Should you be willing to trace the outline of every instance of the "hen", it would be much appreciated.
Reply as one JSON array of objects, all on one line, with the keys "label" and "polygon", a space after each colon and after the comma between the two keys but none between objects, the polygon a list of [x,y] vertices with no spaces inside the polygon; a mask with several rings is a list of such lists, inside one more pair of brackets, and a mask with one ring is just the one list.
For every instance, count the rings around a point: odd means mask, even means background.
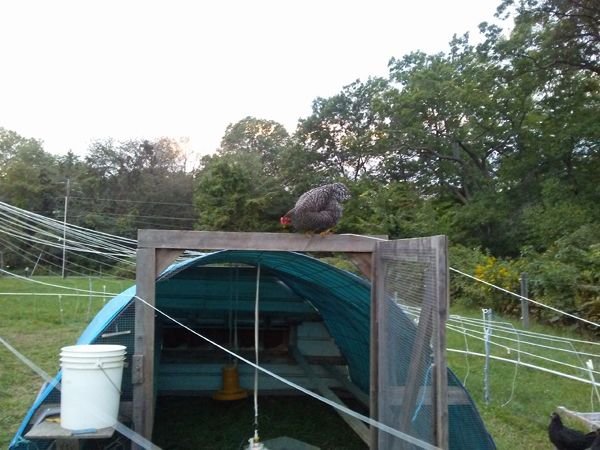
[{"label": "hen", "polygon": [[560,417],[557,413],[552,413],[550,423],[548,429],[549,438],[558,450],[584,450],[589,448],[592,444],[596,437],[596,433],[592,432],[587,434],[581,432],[564,426]]},{"label": "hen", "polygon": [[280,223],[285,226],[292,224],[295,230],[302,232],[324,232],[328,231],[336,225],[340,219],[343,211],[342,202],[350,198],[349,191],[345,185],[341,183],[333,183],[320,186],[312,189],[306,192],[299,197],[294,207],[280,218]]},{"label": "hen", "polygon": [[596,430],[595,434],[596,432],[595,438],[591,445],[590,450],[600,450],[600,430]]}]

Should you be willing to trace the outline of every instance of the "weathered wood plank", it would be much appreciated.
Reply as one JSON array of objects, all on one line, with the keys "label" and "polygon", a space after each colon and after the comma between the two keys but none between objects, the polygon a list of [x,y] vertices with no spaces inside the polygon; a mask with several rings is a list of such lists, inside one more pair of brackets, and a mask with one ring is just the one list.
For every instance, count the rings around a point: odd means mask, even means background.
[{"label": "weathered wood plank", "polygon": [[[378,311],[379,307],[378,302],[379,297],[383,295],[384,289],[384,282],[383,277],[379,275],[381,272],[381,262],[378,251],[372,252],[372,283],[371,294],[370,317],[370,393],[370,416],[379,420],[378,407],[378,392],[379,360],[378,356],[379,348],[379,320]],[[375,427],[370,427],[370,448],[373,450],[378,450],[378,429]]]},{"label": "weathered wood plank", "polygon": [[[320,379],[315,375],[314,371],[300,352],[295,347],[290,349],[294,357],[297,362],[305,372],[308,378],[316,385],[319,392],[326,398],[337,403],[343,404],[340,398]],[[336,409],[336,411],[340,416],[357,434],[368,446],[370,443],[370,430],[364,423],[355,418],[343,413]]]},{"label": "weathered wood plank", "polygon": [[227,249],[250,250],[294,251],[307,252],[341,252],[368,253],[372,252],[375,243],[387,237],[383,236],[339,235],[310,235],[291,233],[268,233],[234,232],[172,230],[153,230],[143,229],[138,231],[138,248],[159,248],[189,250],[218,250]]},{"label": "weathered wood plank", "polygon": [[448,405],[450,401],[447,372],[446,333],[446,326],[449,304],[449,274],[447,249],[448,245],[447,236],[436,236],[431,238],[431,243],[436,255],[435,267],[436,289],[436,310],[433,315],[435,335],[433,342],[434,359],[435,361],[433,382],[435,386],[434,394],[436,423],[436,445],[441,448],[448,448],[449,438],[449,426]]},{"label": "weathered wood plank", "polygon": [[348,377],[343,374],[340,368],[336,366],[330,365],[323,365],[329,375],[331,376],[347,390],[358,400],[362,403],[367,407],[369,407],[369,395],[365,394],[360,388],[353,383],[351,381]]},{"label": "weathered wood plank", "polygon": [[371,280],[372,272],[372,259],[370,254],[366,253],[348,253],[348,256],[350,259],[367,279]]},{"label": "weathered wood plank", "polygon": [[[448,398],[448,404],[453,405],[470,405],[471,401],[468,395],[462,387],[458,386],[450,386],[446,391]],[[392,386],[394,387],[389,387],[383,391],[382,395],[385,395],[391,400],[387,403],[391,406],[398,406],[402,405],[406,392],[407,387],[403,386]],[[423,405],[428,406],[432,406],[432,398],[435,403],[435,390],[431,392],[431,386],[422,386],[418,388],[417,398],[423,398]]]},{"label": "weathered wood plank", "polygon": [[156,253],[156,267],[155,271],[157,277],[174,261],[182,254],[182,250],[158,249]]},{"label": "weathered wood plank", "polygon": [[434,299],[430,296],[426,294],[419,319],[418,326],[411,352],[410,363],[406,380],[406,385],[405,396],[403,400],[400,416],[400,430],[410,434],[411,419],[417,401],[420,384],[423,378],[422,370],[425,369],[424,364],[427,354],[426,350],[430,345],[432,333],[432,316],[434,312]]}]

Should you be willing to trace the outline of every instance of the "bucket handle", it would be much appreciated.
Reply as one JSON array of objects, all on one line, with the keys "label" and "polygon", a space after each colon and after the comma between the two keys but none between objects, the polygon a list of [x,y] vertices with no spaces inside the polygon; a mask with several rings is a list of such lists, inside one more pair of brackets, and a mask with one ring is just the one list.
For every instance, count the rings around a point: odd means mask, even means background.
[{"label": "bucket handle", "polygon": [[122,391],[117,387],[113,381],[108,375],[105,371],[103,366],[103,362],[99,360],[97,360],[96,363],[96,365],[102,372],[111,384],[119,394],[120,396],[122,393]]}]

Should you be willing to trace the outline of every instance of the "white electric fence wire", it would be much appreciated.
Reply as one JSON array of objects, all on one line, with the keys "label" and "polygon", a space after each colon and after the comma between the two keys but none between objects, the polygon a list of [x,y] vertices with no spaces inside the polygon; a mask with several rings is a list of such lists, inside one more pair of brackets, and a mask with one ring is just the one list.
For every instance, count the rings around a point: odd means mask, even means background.
[{"label": "white electric fence wire", "polygon": [[[493,355],[488,356],[492,359],[514,364],[520,364],[521,366],[548,373],[561,377],[569,379],[587,384],[593,384],[590,379],[578,377],[574,375],[567,374],[562,372],[528,363],[523,361],[519,362],[513,359],[504,358],[499,356]],[[467,353],[465,350],[451,348],[447,348],[448,352],[463,354]],[[474,356],[483,357],[485,358],[486,354],[471,351],[467,354]]]},{"label": "white electric fence wire", "polygon": [[268,370],[237,354],[197,332],[148,302],[144,299],[136,295],[135,298],[159,314],[214,346],[254,368],[301,392],[302,392],[342,412],[366,423],[372,426],[425,450],[443,450],[438,447],[416,438],[354,411],[345,406],[332,401]]},{"label": "white electric fence wire", "polygon": [[[45,264],[46,269],[51,266],[57,269],[57,272],[61,272],[61,265],[40,256],[43,255],[49,255],[53,257],[57,256],[46,250],[35,247],[34,250],[40,253],[33,253],[13,244],[8,240],[0,238],[0,242],[7,248],[12,250],[23,258],[32,263],[33,267],[38,263],[34,263],[34,260],[40,261]],[[69,265],[68,272],[80,276],[90,276],[90,273],[94,273],[101,276],[102,272],[91,267],[85,266],[70,260]],[[91,261],[96,265],[104,266],[111,270],[114,266],[114,263],[108,263],[98,259],[90,258],[84,255],[79,255],[77,257]],[[135,273],[133,260],[126,263],[131,266],[131,269],[124,268],[124,270],[133,274]],[[84,272],[74,270],[73,267],[83,268]],[[116,278],[122,278],[124,277],[112,276]]]},{"label": "white electric fence wire", "polygon": [[[26,217],[28,221],[18,219],[2,211],[0,206],[0,222],[4,223],[14,234],[26,237],[32,237],[31,232],[36,233],[35,239],[44,242],[56,245],[56,241],[62,241],[63,237],[62,232],[68,231],[70,235],[76,236],[93,243],[101,244],[100,247],[105,247],[122,252],[130,252],[132,249],[113,242],[97,238],[94,230],[88,230],[83,232],[75,228],[75,226],[67,223],[55,221],[53,219],[45,218],[39,221],[40,216],[32,216]],[[45,236],[52,239],[51,241],[44,240],[40,236]],[[23,232],[29,230],[29,234]]]},{"label": "white electric fence wire", "polygon": [[[106,257],[115,261],[134,264],[131,260],[135,255],[136,240],[124,238],[74,225],[68,223],[69,236],[67,249],[72,252],[89,253]],[[30,235],[20,232],[16,234],[23,240],[37,242],[58,248],[63,248],[62,239],[62,234],[65,229],[65,222],[53,219],[0,202],[0,216],[6,217],[9,212],[11,221],[26,227],[31,231],[37,231],[52,238],[54,241],[40,240]],[[449,270],[479,282],[510,295],[591,325],[598,327],[600,324],[582,318],[546,304],[525,297],[473,276],[454,268],[450,266]],[[54,233],[15,218],[13,216],[21,217],[55,231]],[[386,240],[381,238],[370,236],[374,240]],[[107,252],[100,251],[103,247]],[[1,227],[0,233],[5,232]],[[75,237],[81,240],[76,241]],[[6,222],[6,218],[1,220]]]},{"label": "white electric fence wire", "polygon": [[[554,359],[546,357],[525,351],[521,349],[521,354],[545,361],[554,364],[579,370],[583,369],[582,367]],[[501,348],[508,352],[508,351],[517,350],[517,349],[489,340],[490,344],[496,347]],[[475,335],[477,334],[467,333],[469,337],[485,342],[485,338]],[[456,327],[448,326],[448,329],[454,331],[462,333],[461,329]]]},{"label": "white electric fence wire", "polygon": [[[506,336],[497,334],[497,329],[493,328],[495,338],[510,342],[517,343],[518,348],[522,342],[533,347],[566,353],[575,355],[579,358],[581,355],[595,357],[600,357],[600,354],[581,351],[578,351],[573,348],[571,342],[564,342],[565,344],[569,344],[573,349],[564,348],[548,345],[541,344],[531,341],[523,341],[521,338],[521,334],[515,330],[514,333],[515,338],[510,337],[510,335]],[[463,326],[458,327],[475,334],[482,334],[481,331],[475,328],[470,328]],[[448,323],[447,326],[456,326],[452,323]],[[555,342],[563,342],[558,340]],[[584,365],[582,361],[582,368]]]},{"label": "white electric fence wire", "polygon": [[[593,345],[600,345],[599,342],[581,340],[538,333],[521,330],[517,332],[513,324],[507,322],[493,321],[493,319],[490,323],[486,322],[484,326],[489,326],[493,331],[495,336],[505,340],[520,343],[524,343],[536,347],[573,354],[580,356],[585,356],[600,357],[600,353],[592,353],[576,350],[572,342]],[[469,318],[460,316],[452,315],[447,322],[451,327],[454,324],[460,324],[460,327],[470,332],[478,334],[482,334],[481,329],[485,323],[480,319]],[[563,343],[570,346],[572,350],[555,346],[541,344],[528,340],[521,339],[526,338]],[[416,317],[420,314],[420,309],[416,307],[410,307],[402,305],[404,312],[411,316]],[[517,336],[516,339],[501,335],[500,333]],[[493,324],[506,324],[501,326]],[[581,361],[583,367],[584,363]]]},{"label": "white electric fence wire", "polygon": [[70,293],[48,293],[26,292],[0,292],[0,296],[37,296],[35,297],[42,296],[48,296],[55,297],[59,296],[68,297],[83,297],[86,292],[93,297],[114,297],[114,294],[103,294],[91,293],[94,291],[85,291],[80,294]]},{"label": "white electric fence wire", "polygon": [[[470,364],[468,356],[468,353],[467,353],[465,353],[465,358],[466,372],[463,380],[463,384],[466,388],[467,382],[467,380],[470,373]],[[469,351],[469,348],[467,336],[465,330],[464,326],[463,329],[463,336],[465,344],[465,349],[466,347],[467,352]]]},{"label": "white electric fence wire", "polygon": [[119,295],[114,293],[109,293],[97,291],[90,291],[86,289],[82,289],[64,286],[54,284],[41,281],[26,277],[7,271],[3,269],[0,269],[0,273],[4,273],[13,277],[19,279],[29,282],[49,287],[53,287],[59,289],[63,289],[69,291],[74,291],[89,294],[105,295],[114,296]]},{"label": "white electric fence wire", "polygon": [[559,309],[520,295],[495,285],[486,281],[465,273],[451,267],[449,269],[459,274],[472,279],[489,286],[520,299],[551,310],[561,314],[596,327],[600,327],[600,324],[594,322],[566,312]]},{"label": "white electric fence wire", "polygon": [[518,340],[517,347],[517,364],[515,364],[515,368],[512,383],[511,392],[509,398],[506,402],[501,405],[503,407],[507,406],[512,400],[513,399],[516,387],[516,381],[518,373],[518,369],[521,361],[520,342],[519,334],[515,328],[514,330]]},{"label": "white electric fence wire", "polygon": [[[590,379],[592,382],[593,390],[600,401],[600,394],[597,387],[599,385],[595,382],[594,371],[594,366],[593,361],[590,359],[586,361],[586,367],[587,367]],[[593,395],[592,397],[592,407],[593,405]],[[593,407],[592,410],[593,412]]]},{"label": "white electric fence wire", "polygon": [[[18,216],[21,216],[42,223],[48,224],[53,228],[60,230],[62,230],[65,222],[46,217],[29,211],[18,208],[3,202],[0,202],[0,210],[4,210],[9,211]],[[87,229],[76,225],[69,224],[69,227],[75,229],[83,230],[87,233],[91,233],[110,242],[112,241],[124,244],[135,245],[136,241],[133,239],[125,238],[94,230]],[[124,245],[120,245],[125,249],[130,248]]]},{"label": "white electric fence wire", "polygon": [[[61,390],[61,385],[57,380],[52,378],[42,369],[17,350],[0,336],[0,343],[8,350],[12,353],[22,362],[26,365],[52,387]],[[112,427],[117,431],[129,439],[145,449],[154,450],[161,450],[160,448],[122,423],[118,422]]]},{"label": "white electric fence wire", "polygon": [[[20,239],[39,243],[58,248],[67,248],[71,251],[84,252],[103,255],[116,260],[127,258],[132,258],[135,254],[135,240],[127,239],[69,224],[16,208],[0,201],[0,224],[5,225],[0,229],[3,233]],[[67,242],[63,242],[63,233],[68,233]]]}]

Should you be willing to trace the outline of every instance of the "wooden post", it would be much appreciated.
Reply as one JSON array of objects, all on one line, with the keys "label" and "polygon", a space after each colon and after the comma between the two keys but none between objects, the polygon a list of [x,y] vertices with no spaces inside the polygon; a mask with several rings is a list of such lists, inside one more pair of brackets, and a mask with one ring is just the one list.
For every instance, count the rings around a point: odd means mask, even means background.
[{"label": "wooden post", "polygon": [[[379,292],[384,292],[383,277],[379,276],[378,272],[381,268],[381,264],[379,260],[379,254],[376,249],[371,256],[372,263],[371,286],[370,325],[370,400],[370,417],[379,421],[378,412],[378,387],[379,365],[378,355],[379,347],[379,337],[378,308],[377,301]],[[378,450],[378,429],[372,425],[370,428],[371,432],[370,450]]]},{"label": "wooden post", "polygon": [[[133,404],[133,420],[134,430],[145,438],[151,440],[152,436],[154,409],[154,370],[155,326],[155,312],[151,307],[136,299],[135,312],[135,348],[132,362]],[[156,305],[155,302],[156,252],[154,248],[138,248],[137,253],[136,278],[136,295],[152,306]],[[132,448],[137,450],[141,448],[133,442]]]},{"label": "wooden post", "polygon": [[448,241],[446,236],[435,236],[433,242],[436,258],[436,293],[437,301],[436,310],[433,316],[434,329],[437,334],[433,344],[435,366],[433,383],[435,387],[434,392],[434,399],[436,423],[436,445],[443,449],[449,449],[448,384],[447,374],[446,327],[449,305],[449,286]]}]

